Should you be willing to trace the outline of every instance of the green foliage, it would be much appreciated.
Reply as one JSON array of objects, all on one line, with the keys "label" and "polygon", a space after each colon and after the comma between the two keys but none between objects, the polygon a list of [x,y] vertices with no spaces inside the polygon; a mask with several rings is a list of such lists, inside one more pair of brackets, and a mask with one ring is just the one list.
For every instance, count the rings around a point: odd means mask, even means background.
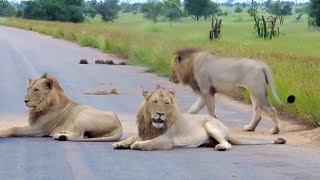
[{"label": "green foliage", "polygon": [[210,5],[210,0],[185,0],[184,3],[184,7],[188,13],[189,15],[194,16],[194,19],[199,20],[199,18],[200,16],[204,16],[206,14],[204,14],[207,10],[207,9]]},{"label": "green foliage", "polygon": [[15,16],[16,14],[16,8],[12,5],[11,4],[11,3],[6,0],[0,0],[0,17],[6,17]]},{"label": "green foliage", "polygon": [[120,6],[118,4],[118,0],[105,0],[104,2],[100,2],[98,5],[98,11],[101,15],[103,20],[107,22],[109,21],[113,22],[112,21],[118,17],[118,13],[120,10]]},{"label": "green foliage", "polygon": [[210,1],[207,7],[204,12],[204,16],[206,20],[206,17],[212,15],[217,14],[222,11],[220,10],[222,9],[220,9],[218,4],[211,1]]},{"label": "green foliage", "polygon": [[292,15],[292,5],[289,3],[282,3],[278,0],[277,2],[272,3],[270,7],[269,6],[268,11],[272,14],[276,15],[277,16],[281,16],[281,15],[283,16]]},{"label": "green foliage", "polygon": [[241,13],[243,10],[241,7],[237,6],[234,11],[236,13]]},{"label": "green foliage", "polygon": [[316,20],[314,20],[316,24],[316,26],[318,26],[319,28],[320,24],[320,0],[310,0],[309,12],[309,16],[314,18]]},{"label": "green foliage", "polygon": [[89,17],[92,18],[94,18],[98,13],[98,4],[96,0],[90,0],[92,1],[88,1],[85,3],[84,10],[84,14]]},{"label": "green foliage", "polygon": [[163,8],[165,17],[167,17],[170,21],[174,21],[180,19],[182,17],[183,13],[180,0],[167,0],[163,2]]},{"label": "green foliage", "polygon": [[153,22],[157,22],[157,18],[161,15],[163,14],[163,4],[162,2],[150,1],[146,3],[144,3],[141,7],[141,11],[144,15],[145,18],[149,20],[152,20]]},{"label": "green foliage", "polygon": [[136,13],[140,12],[140,9],[142,5],[142,3],[137,3],[129,4],[131,3],[122,2],[120,5],[121,11],[124,13]]},{"label": "green foliage", "polygon": [[78,22],[82,22],[84,21],[83,10],[81,6],[83,1],[61,0],[33,0],[35,1],[30,1],[26,2],[26,6],[23,11],[23,17],[29,19],[49,20],[50,21],[64,21],[62,22],[68,21],[78,23]]}]

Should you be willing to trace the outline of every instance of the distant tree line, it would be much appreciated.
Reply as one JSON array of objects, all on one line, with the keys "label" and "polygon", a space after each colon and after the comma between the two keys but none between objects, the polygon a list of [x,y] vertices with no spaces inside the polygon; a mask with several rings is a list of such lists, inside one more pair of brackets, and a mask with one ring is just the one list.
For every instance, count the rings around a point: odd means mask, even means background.
[{"label": "distant tree line", "polygon": [[113,21],[117,18],[120,11],[124,13],[143,13],[145,18],[155,22],[159,21],[160,16],[172,21],[178,20],[182,17],[189,16],[196,20],[203,18],[205,19],[213,15],[221,16],[229,14],[227,12],[223,12],[219,7],[222,5],[227,6],[235,6],[235,13],[239,13],[243,12],[243,8],[249,8],[247,13],[252,14],[258,6],[263,7],[265,11],[276,16],[286,16],[292,14],[292,5],[298,5],[301,7],[296,9],[295,13],[307,13],[318,27],[320,24],[320,0],[310,0],[309,4],[306,3],[302,4],[300,3],[296,4],[290,1],[276,1],[268,0],[258,3],[257,1],[253,0],[250,3],[246,2],[239,3],[234,0],[228,0],[224,3],[217,4],[209,0],[184,0],[183,3],[179,0],[149,0],[145,3],[119,3],[119,0],[93,0],[89,1],[79,0],[43,0],[21,1],[21,3],[11,3],[6,0],[0,0],[0,16],[5,17],[15,16],[30,19],[58,21],[65,21],[78,23],[84,21],[86,16],[87,17],[93,18],[99,14],[104,21]]}]

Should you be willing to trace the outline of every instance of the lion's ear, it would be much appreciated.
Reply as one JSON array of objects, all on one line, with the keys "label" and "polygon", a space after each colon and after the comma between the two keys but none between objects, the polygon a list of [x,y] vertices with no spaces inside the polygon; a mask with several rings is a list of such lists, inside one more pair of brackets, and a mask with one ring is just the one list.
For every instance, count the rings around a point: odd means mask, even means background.
[{"label": "lion's ear", "polygon": [[179,64],[181,62],[183,58],[182,58],[180,54],[177,56],[177,57]]},{"label": "lion's ear", "polygon": [[151,94],[147,91],[144,91],[143,89],[142,94],[145,98],[145,99]]},{"label": "lion's ear", "polygon": [[175,97],[176,94],[175,91],[169,91],[170,95],[173,97]]},{"label": "lion's ear", "polygon": [[54,84],[54,81],[51,79],[46,79],[44,83],[44,85],[50,89],[52,89]]}]

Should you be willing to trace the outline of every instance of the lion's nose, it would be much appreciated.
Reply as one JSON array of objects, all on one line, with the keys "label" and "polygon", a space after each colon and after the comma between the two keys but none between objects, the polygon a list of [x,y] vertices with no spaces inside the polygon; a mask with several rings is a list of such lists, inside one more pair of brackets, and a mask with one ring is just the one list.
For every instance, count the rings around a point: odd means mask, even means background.
[{"label": "lion's nose", "polygon": [[30,100],[25,100],[23,101],[27,104]]},{"label": "lion's nose", "polygon": [[160,117],[166,113],[158,113],[157,111],[157,113]]}]

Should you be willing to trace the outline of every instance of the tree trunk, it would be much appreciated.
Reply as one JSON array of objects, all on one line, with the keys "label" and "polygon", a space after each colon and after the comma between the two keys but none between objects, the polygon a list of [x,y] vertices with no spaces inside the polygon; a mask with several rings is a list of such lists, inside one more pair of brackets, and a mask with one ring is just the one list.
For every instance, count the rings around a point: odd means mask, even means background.
[{"label": "tree trunk", "polygon": [[263,23],[264,33],[263,34],[264,38],[267,38],[267,28],[265,19],[263,15],[262,16]]}]

